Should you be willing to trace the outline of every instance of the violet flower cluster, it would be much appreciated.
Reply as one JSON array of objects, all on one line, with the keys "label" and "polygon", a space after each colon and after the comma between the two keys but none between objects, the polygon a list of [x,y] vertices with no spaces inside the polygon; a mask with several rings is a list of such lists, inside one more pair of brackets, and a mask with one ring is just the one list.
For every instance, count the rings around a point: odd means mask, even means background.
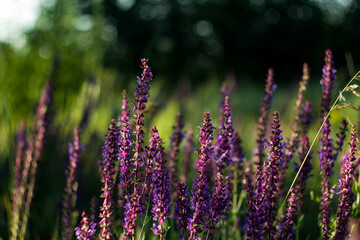
[{"label": "violet flower cluster", "polygon": [[224,169],[230,165],[231,159],[231,146],[233,138],[233,134],[234,130],[232,121],[231,116],[232,116],[231,112],[231,108],[229,104],[229,98],[230,97],[226,96],[224,101],[223,110],[223,122],[220,123],[220,127],[219,128],[220,132],[217,138],[216,153],[216,163],[218,171],[222,172],[223,174]]},{"label": "violet flower cluster", "polygon": [[272,103],[273,99],[272,95],[273,95],[276,89],[276,84],[275,84],[273,79],[274,75],[274,71],[271,67],[270,69],[269,67],[266,82],[265,92],[265,96],[263,100],[263,106],[260,111],[261,113],[258,123],[257,135],[256,140],[257,146],[254,153],[254,163],[256,163],[260,169],[258,169],[261,173],[261,166],[263,165],[264,153],[264,140],[265,136],[268,117],[269,113]]},{"label": "violet flower cluster", "polygon": [[210,116],[210,113],[205,113],[202,127],[201,129],[199,138],[201,145],[200,149],[198,151],[198,162],[197,160],[198,175],[193,184],[193,195],[191,201],[191,206],[194,211],[192,218],[190,220],[188,228],[190,229],[190,235],[189,240],[197,240],[197,234],[202,232],[204,224],[207,219],[209,213],[210,199],[208,182],[207,175],[207,170],[212,152],[213,150],[211,142],[213,139],[212,135],[214,127],[213,127]]},{"label": "violet flower cluster", "polygon": [[291,194],[288,200],[287,199],[288,207],[286,210],[285,216],[281,219],[279,233],[279,239],[283,239],[290,240],[295,235],[294,222],[295,217],[297,212],[297,200],[298,202],[297,196],[297,192],[295,188],[292,188],[290,191]]},{"label": "violet flower cluster", "polygon": [[274,112],[273,117],[272,130],[272,134],[270,137],[270,146],[268,154],[268,160],[264,166],[262,180],[263,180],[262,185],[261,193],[263,194],[262,210],[264,214],[263,216],[264,218],[263,235],[270,239],[276,234],[276,228],[274,224],[275,220],[276,220],[278,192],[279,190],[277,185],[279,181],[278,173],[281,165],[281,161],[283,152],[283,148],[281,132],[280,127],[280,121],[278,112]]},{"label": "violet flower cluster", "polygon": [[131,168],[130,156],[131,140],[130,127],[129,118],[130,114],[129,110],[128,101],[126,97],[126,92],[124,89],[123,93],[122,108],[122,114],[120,120],[120,150],[119,154],[120,166],[119,172],[120,176],[120,182],[119,186],[125,194],[129,193],[130,180]]},{"label": "violet flower cluster", "polygon": [[141,59],[143,72],[140,77],[137,78],[137,83],[134,100],[135,101],[133,122],[135,127],[134,136],[134,154],[131,160],[132,164],[131,175],[130,173],[132,184],[132,192],[126,198],[125,211],[125,215],[123,223],[124,231],[123,235],[120,237],[123,239],[131,239],[135,236],[136,220],[141,217],[143,212],[145,211],[144,192],[146,185],[146,181],[141,183],[141,179],[145,179],[143,167],[144,165],[144,150],[142,145],[144,142],[144,132],[143,128],[144,124],[144,112],[146,108],[146,104],[150,95],[149,91],[150,89],[150,84],[153,76],[151,69],[148,65],[148,59]]},{"label": "violet flower cluster", "polygon": [[218,172],[215,181],[215,188],[211,199],[211,203],[210,207],[209,216],[205,226],[205,229],[207,229],[207,238],[205,239],[213,239],[215,227],[217,223],[218,223],[220,219],[225,213],[227,209],[227,207],[229,203],[228,185],[223,183],[225,182],[224,181],[223,176],[221,172]]},{"label": "violet flower cluster", "polygon": [[101,197],[104,199],[101,209],[100,216],[101,220],[100,220],[99,224],[101,228],[99,236],[99,239],[113,239],[113,234],[111,229],[113,220],[113,214],[112,210],[114,202],[112,195],[114,184],[115,164],[118,159],[119,152],[119,129],[116,123],[113,119],[108,129],[109,132],[105,140],[105,144],[103,148],[103,161],[101,164],[101,180],[103,184]]},{"label": "violet flower cluster", "polygon": [[352,188],[354,181],[354,172],[356,167],[355,162],[356,158],[355,155],[357,151],[356,149],[357,145],[356,144],[357,140],[356,131],[353,126],[351,133],[350,141],[349,145],[350,147],[349,152],[345,155],[344,159],[344,163],[341,168],[342,176],[339,183],[341,198],[338,207],[338,211],[336,215],[337,219],[334,240],[341,240],[345,239],[349,232],[347,228],[349,220],[349,216],[351,213],[351,209],[353,201],[354,201],[353,196]]},{"label": "violet flower cluster", "polygon": [[321,113],[321,119],[323,119],[328,113],[330,109],[331,93],[331,92],[335,85],[336,71],[334,67],[333,68],[334,62],[333,64],[332,54],[331,50],[328,49],[325,54],[325,64],[322,71],[322,78],[320,82],[322,86],[322,92]]},{"label": "violet flower cluster", "polygon": [[[91,223],[89,219],[86,215],[84,210],[81,215],[82,219],[80,225],[81,223],[81,227],[76,227],[75,230],[75,234],[77,238],[77,240],[91,240],[94,235],[96,231],[96,223],[92,222]],[[66,238],[69,239],[71,238]]]},{"label": "violet flower cluster", "polygon": [[261,240],[262,234],[261,228],[262,222],[262,221],[258,216],[257,210],[258,208],[255,201],[255,197],[256,197],[254,189],[252,184],[252,180],[250,176],[250,172],[246,172],[244,175],[245,183],[243,187],[245,190],[246,188],[247,196],[247,202],[248,206],[247,211],[245,215],[245,224],[244,228],[247,238],[257,240]]},{"label": "violet flower cluster", "polygon": [[323,70],[323,74],[321,82],[322,88],[321,116],[321,119],[325,121],[322,130],[322,134],[320,138],[320,152],[319,156],[320,162],[320,168],[322,172],[322,193],[320,207],[321,213],[320,222],[322,231],[322,235],[323,239],[330,239],[330,211],[331,193],[330,178],[333,174],[334,161],[335,161],[333,153],[333,141],[330,135],[331,127],[330,123],[329,118],[325,119],[330,110],[331,92],[334,86],[335,74],[336,71],[333,67],[332,54],[330,50],[326,50],[325,63]]},{"label": "violet flower cluster", "polygon": [[141,168],[144,164],[143,155],[143,148],[142,144],[144,143],[144,132],[143,128],[144,124],[144,111],[146,108],[146,104],[150,95],[149,91],[150,89],[150,85],[153,75],[150,68],[147,63],[149,61],[146,59],[141,59],[143,71],[141,77],[136,78],[138,84],[135,91],[135,95],[134,102],[135,100],[134,113],[134,117],[133,119],[135,127],[134,135],[135,141],[134,151],[134,155],[132,159],[133,165],[132,178],[135,184],[135,187],[137,187],[139,181],[144,177],[141,172]]},{"label": "violet flower cluster", "polygon": [[166,160],[162,145],[163,144],[155,125],[150,133],[150,148],[152,145],[156,146],[154,158],[154,167],[152,177],[153,186],[154,186],[152,197],[153,197],[153,206],[152,210],[153,216],[153,220],[158,222],[159,226],[154,223],[154,234],[159,235],[162,240],[165,234],[164,223],[166,219],[169,219],[170,215],[170,177],[169,172],[166,167]]},{"label": "violet flower cluster", "polygon": [[187,228],[190,218],[190,210],[191,212],[190,205],[189,192],[187,189],[187,185],[179,182],[177,188],[177,197],[176,204],[174,212],[174,219],[176,220],[177,226],[177,230],[180,231],[179,238],[179,240],[184,240]]}]

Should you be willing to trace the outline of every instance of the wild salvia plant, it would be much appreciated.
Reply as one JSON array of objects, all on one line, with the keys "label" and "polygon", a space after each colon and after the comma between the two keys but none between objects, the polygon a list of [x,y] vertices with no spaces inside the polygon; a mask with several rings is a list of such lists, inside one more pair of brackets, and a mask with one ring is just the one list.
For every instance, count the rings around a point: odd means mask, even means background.
[{"label": "wild salvia plant", "polygon": [[213,127],[210,116],[210,113],[205,113],[202,127],[200,133],[199,139],[201,144],[201,146],[198,152],[197,168],[198,174],[193,184],[193,190],[191,202],[191,207],[193,211],[193,215],[190,219],[188,227],[190,231],[190,235],[189,240],[198,240],[198,234],[202,232],[206,221],[208,220],[209,209],[210,205],[210,198],[208,182],[207,175],[207,171],[209,163],[210,158],[213,150],[211,141],[213,140],[213,135],[212,137],[214,127]]},{"label": "wild salvia plant", "polygon": [[152,210],[153,216],[153,220],[158,223],[158,225],[154,223],[153,226],[153,230],[155,235],[159,235],[160,240],[164,239],[166,231],[165,230],[165,220],[169,219],[170,215],[170,176],[169,171],[166,167],[166,160],[164,150],[162,146],[163,143],[155,126],[154,126],[150,133],[151,138],[149,147],[154,146],[155,152],[153,162],[154,166],[152,178],[153,188],[152,196],[153,198],[153,206]]},{"label": "wild salvia plant", "polygon": [[262,230],[262,234],[264,239],[273,239],[276,234],[276,228],[275,223],[277,211],[277,200],[279,196],[279,190],[277,185],[279,181],[279,173],[283,151],[283,146],[281,133],[280,126],[280,121],[278,112],[274,112],[273,117],[272,130],[272,134],[270,137],[268,156],[268,161],[264,165],[261,185],[261,192],[263,200],[261,207],[258,211],[263,211],[263,220],[264,222]]},{"label": "wild salvia plant", "polygon": [[254,151],[254,161],[253,161],[257,166],[257,171],[261,172],[265,154],[264,153],[264,140],[266,132],[267,127],[267,123],[273,99],[273,95],[276,89],[276,85],[274,82],[274,71],[271,67],[270,69],[269,67],[267,77],[265,81],[266,82],[265,91],[265,96],[263,100],[263,106],[260,110],[261,114],[258,123],[256,142],[257,143],[256,148]]},{"label": "wild salvia plant", "polygon": [[322,231],[322,235],[323,239],[330,239],[330,218],[331,210],[330,206],[331,198],[331,192],[330,179],[333,174],[334,161],[333,148],[333,141],[330,135],[331,127],[329,119],[330,118],[324,119],[327,114],[329,113],[330,109],[331,92],[334,86],[335,82],[335,75],[336,71],[333,66],[332,54],[330,50],[326,50],[325,63],[323,70],[323,74],[321,82],[322,88],[321,117],[325,121],[322,130],[322,134],[320,140],[320,153],[319,157],[320,161],[320,168],[322,172],[322,193],[320,205],[321,214],[320,219],[320,223]]},{"label": "wild salvia plant", "polygon": [[132,143],[131,140],[131,132],[129,120],[130,114],[127,97],[126,96],[126,92],[124,89],[123,93],[122,108],[122,114],[119,118],[120,124],[120,135],[119,162],[120,160],[119,174],[120,178],[118,186],[118,202],[119,208],[121,211],[124,206],[125,196],[130,193],[130,188],[129,190],[130,184],[131,169],[130,152]]},{"label": "wild salvia plant", "polygon": [[338,207],[338,211],[336,215],[337,219],[336,224],[334,240],[341,240],[346,239],[348,233],[348,228],[349,216],[351,213],[351,207],[354,200],[352,187],[354,182],[354,172],[356,167],[355,163],[356,159],[355,155],[357,151],[356,149],[357,145],[357,137],[356,130],[354,126],[352,126],[349,146],[350,146],[348,153],[345,154],[343,161],[344,162],[340,169],[341,173],[341,178],[339,183],[340,193],[341,198]]},{"label": "wild salvia plant", "polygon": [[126,197],[125,212],[125,217],[123,223],[124,232],[122,235],[122,239],[131,239],[135,237],[136,220],[140,218],[145,210],[144,195],[145,191],[147,191],[145,184],[142,180],[145,176],[143,167],[145,163],[144,156],[144,150],[143,146],[144,140],[144,132],[143,128],[144,124],[144,112],[146,108],[146,104],[150,95],[149,91],[150,89],[150,85],[153,75],[150,68],[147,63],[148,59],[141,59],[142,64],[141,67],[143,70],[141,77],[138,77],[135,93],[135,102],[133,122],[134,122],[135,128],[133,135],[134,141],[134,154],[131,160],[132,165],[131,172],[131,193]]},{"label": "wild salvia plant", "polygon": [[288,209],[287,207],[285,215],[282,219],[279,224],[280,225],[278,238],[281,239],[290,239],[295,235],[294,222],[297,212],[297,194],[296,189],[292,188],[290,192],[292,193],[287,201],[288,203]]},{"label": "wild salvia plant", "polygon": [[25,237],[31,202],[33,197],[38,163],[43,149],[43,147],[46,129],[46,119],[48,107],[50,103],[52,94],[51,93],[51,89],[50,82],[48,81],[43,91],[36,111],[35,122],[32,138],[28,145],[27,149],[26,149],[21,171],[21,180],[17,190],[16,191],[16,199],[13,203],[12,213],[11,234],[10,239],[24,239]]},{"label": "wild salvia plant", "polygon": [[86,215],[85,211],[83,211],[81,217],[80,227],[76,227],[75,230],[75,234],[77,238],[77,240],[89,240],[93,239],[93,237],[96,231],[96,223],[92,222]]},{"label": "wild salvia plant", "polygon": [[63,239],[70,239],[73,234],[73,228],[72,224],[73,216],[75,208],[77,196],[77,190],[78,184],[76,178],[79,160],[79,156],[82,150],[80,145],[79,134],[80,130],[79,127],[75,127],[73,135],[73,142],[69,144],[69,163],[68,168],[66,172],[66,179],[67,179],[64,196],[62,214],[61,219],[62,233]]},{"label": "wild salvia plant", "polygon": [[189,221],[190,217],[190,195],[186,184],[182,183],[179,182],[177,188],[177,197],[176,204],[174,212],[174,218],[176,221],[177,226],[177,230],[180,232],[179,235],[179,239],[182,240],[186,239],[186,234]]},{"label": "wild salvia plant", "polygon": [[109,133],[107,134],[103,148],[103,160],[100,164],[101,176],[101,180],[103,185],[101,190],[102,192],[101,196],[104,200],[100,210],[100,223],[99,221],[100,228],[99,239],[114,239],[113,232],[112,233],[113,213],[114,202],[113,197],[114,180],[115,170],[115,165],[118,159],[119,151],[119,129],[116,123],[113,119],[108,129]]},{"label": "wild salvia plant", "polygon": [[246,223],[244,228],[247,238],[250,239],[258,240],[262,239],[262,233],[261,229],[262,219],[259,218],[257,210],[258,210],[256,203],[256,197],[255,190],[253,186],[252,181],[250,174],[250,170],[245,172],[244,176],[245,182],[243,188],[246,189],[247,195],[247,211],[245,215],[245,221]]}]

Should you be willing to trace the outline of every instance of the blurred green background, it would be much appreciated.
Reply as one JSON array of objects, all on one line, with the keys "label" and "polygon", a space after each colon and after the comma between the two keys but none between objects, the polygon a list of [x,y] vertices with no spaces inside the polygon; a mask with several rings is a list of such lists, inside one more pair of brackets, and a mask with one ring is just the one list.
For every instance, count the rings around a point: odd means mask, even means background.
[{"label": "blurred green background", "polygon": [[[88,209],[91,196],[99,195],[100,185],[97,162],[101,157],[101,147],[108,124],[121,113],[121,91],[127,88],[131,103],[136,82],[136,76],[141,73],[139,66],[141,57],[148,58],[154,74],[146,122],[148,127],[156,124],[164,141],[168,143],[177,112],[183,111],[186,125],[193,124],[196,134],[204,111],[210,111],[217,128],[221,82],[228,81],[235,125],[241,136],[251,136],[252,141],[244,141],[248,160],[255,142],[255,131],[264,92],[264,81],[268,67],[274,67],[278,88],[275,94],[274,109],[280,111],[285,137],[291,136],[290,130],[294,115],[294,104],[303,61],[308,62],[311,68],[311,77],[306,97],[313,102],[317,120],[321,96],[320,81],[325,50],[329,48],[333,51],[335,64],[338,71],[335,95],[355,73],[360,61],[360,31],[360,5],[354,0],[327,0],[297,1],[272,0],[52,0],[43,1],[35,25],[28,28],[17,38],[0,41],[0,237],[7,239],[8,203],[12,185],[14,156],[16,151],[16,135],[22,119],[27,121],[27,129],[31,132],[36,105],[42,89],[50,75],[54,58],[58,58],[59,66],[54,83],[52,114],[43,156],[40,162],[34,200],[32,206],[29,233],[32,239],[49,239],[57,225],[65,180],[65,171],[67,164],[67,149],[74,126],[82,122],[84,112],[89,108],[87,122],[83,126],[81,137],[85,150],[81,158],[78,209]],[[343,115],[343,111],[334,113],[332,120],[336,130]],[[316,223],[316,216],[309,216],[308,225]],[[320,123],[315,123],[311,133],[312,138]],[[348,112],[352,119],[357,119],[356,113]],[[312,181],[319,182],[319,176],[315,176]],[[91,186],[87,185],[92,177]]]}]

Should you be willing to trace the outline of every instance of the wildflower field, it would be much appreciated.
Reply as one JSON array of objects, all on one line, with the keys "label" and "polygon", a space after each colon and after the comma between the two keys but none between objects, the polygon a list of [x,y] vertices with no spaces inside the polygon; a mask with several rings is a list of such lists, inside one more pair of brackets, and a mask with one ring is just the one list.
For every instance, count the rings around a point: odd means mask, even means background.
[{"label": "wildflower field", "polygon": [[[202,93],[206,96],[180,94],[174,97],[161,100],[163,106],[159,112],[157,95],[159,91],[155,69],[151,68],[151,59],[142,58],[138,63],[139,76],[131,78],[131,88],[109,93],[120,101],[111,102],[111,116],[102,113],[96,103],[99,97],[97,81],[84,82],[82,93],[77,98],[76,105],[65,111],[62,124],[58,123],[54,101],[58,74],[59,59],[54,57],[51,73],[40,94],[33,121],[16,121],[16,138],[6,139],[11,151],[7,155],[8,182],[2,183],[0,213],[0,238],[12,239],[195,239],[360,239],[359,221],[360,191],[358,140],[359,127],[358,105],[360,72],[340,84],[336,84],[336,62],[330,49],[325,51],[323,66],[310,66],[306,63],[299,67],[298,85],[293,89],[287,89],[277,103],[276,68],[264,72],[265,85],[260,98],[252,99],[250,95],[239,96],[231,79],[224,80],[221,85],[204,85]],[[253,116],[245,111],[240,111],[238,101],[247,106],[248,101],[257,101],[261,107]],[[97,126],[104,138],[99,140],[94,132]],[[312,72],[322,73],[321,79],[313,79]],[[76,111],[72,117],[74,107],[82,110]],[[108,127],[101,127],[104,121]],[[103,92],[100,97],[107,98]]]}]

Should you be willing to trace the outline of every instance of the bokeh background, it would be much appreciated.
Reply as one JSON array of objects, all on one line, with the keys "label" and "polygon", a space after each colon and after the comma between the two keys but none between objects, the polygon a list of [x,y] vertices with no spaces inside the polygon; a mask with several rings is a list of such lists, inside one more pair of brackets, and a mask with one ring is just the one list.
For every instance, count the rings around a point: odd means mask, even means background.
[{"label": "bokeh background", "polygon": [[[278,85],[273,108],[279,111],[284,120],[284,135],[289,136],[293,117],[294,103],[303,62],[308,62],[311,68],[311,78],[306,97],[313,102],[317,120],[321,90],[319,83],[325,50],[329,48],[333,51],[335,64],[338,71],[336,94],[359,68],[360,60],[360,5],[354,0],[301,0],[297,1],[273,0],[92,0],[6,1],[0,4],[2,13],[0,19],[0,212],[0,237],[7,239],[8,233],[9,199],[12,183],[13,162],[16,148],[16,134],[23,119],[27,122],[27,129],[31,132],[36,105],[45,82],[49,78],[54,78],[54,95],[51,118],[44,152],[40,165],[31,213],[29,235],[33,239],[47,239],[56,236],[67,165],[67,149],[74,126],[82,123],[82,140],[85,150],[82,156],[78,203],[79,209],[88,209],[91,197],[100,193],[99,171],[96,163],[101,157],[101,147],[107,126],[121,112],[121,94],[123,89],[127,89],[131,99],[136,83],[136,76],[140,74],[139,64],[142,57],[148,58],[154,74],[147,120],[148,126],[157,125],[163,138],[167,143],[178,111],[183,111],[186,125],[199,126],[204,111],[211,111],[216,126],[221,85],[224,80],[228,83],[236,126],[242,136],[255,136],[256,123],[262,102],[264,82],[268,66],[274,68]],[[255,140],[244,142],[249,160]],[[334,113],[332,120],[336,127],[343,115]],[[307,225],[316,227],[316,216],[310,216]],[[51,77],[55,67],[56,77]]]}]

